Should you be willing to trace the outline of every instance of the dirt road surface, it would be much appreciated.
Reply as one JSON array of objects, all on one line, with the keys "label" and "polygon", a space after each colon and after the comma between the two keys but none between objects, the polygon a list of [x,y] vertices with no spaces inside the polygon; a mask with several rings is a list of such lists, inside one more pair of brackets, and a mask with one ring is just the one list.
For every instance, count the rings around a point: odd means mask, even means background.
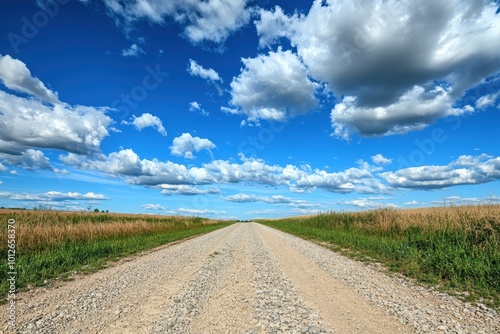
[{"label": "dirt road surface", "polygon": [[[78,277],[72,281],[20,293],[16,308],[17,333],[353,333],[500,333],[499,317],[496,312],[482,305],[474,306],[444,294],[414,284],[403,278],[387,274],[381,266],[368,265],[349,259],[317,245],[255,223],[239,223],[220,230],[133,257],[95,273]],[[1,325],[4,332],[10,332],[5,315]]]}]

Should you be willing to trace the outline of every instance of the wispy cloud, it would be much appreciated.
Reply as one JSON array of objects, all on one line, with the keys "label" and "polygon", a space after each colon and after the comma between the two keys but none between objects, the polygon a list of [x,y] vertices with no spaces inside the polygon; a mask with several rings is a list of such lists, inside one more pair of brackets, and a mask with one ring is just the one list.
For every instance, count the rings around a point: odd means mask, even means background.
[{"label": "wispy cloud", "polygon": [[136,44],[134,43],[128,48],[122,50],[121,54],[125,57],[137,57],[141,54],[144,54],[145,52],[143,49]]},{"label": "wispy cloud", "polygon": [[159,204],[144,204],[140,206],[140,207],[146,210],[152,210],[165,211],[166,209],[167,208]]},{"label": "wispy cloud", "polygon": [[88,192],[83,194],[76,192],[68,192],[50,191],[43,193],[34,193],[12,192],[0,192],[0,198],[3,198],[13,200],[38,201],[62,201],[85,200],[106,200],[110,199],[101,194],[97,194],[92,192]]},{"label": "wispy cloud", "polygon": [[190,103],[189,111],[194,112],[198,112],[202,114],[204,116],[209,116],[209,112],[205,111],[201,106],[201,104],[195,101],[191,102]]}]

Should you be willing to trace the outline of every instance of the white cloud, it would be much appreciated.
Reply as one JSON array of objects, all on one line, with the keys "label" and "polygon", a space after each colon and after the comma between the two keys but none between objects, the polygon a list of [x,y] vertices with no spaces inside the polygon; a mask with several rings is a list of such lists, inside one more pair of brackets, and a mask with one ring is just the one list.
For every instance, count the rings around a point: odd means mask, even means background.
[{"label": "white cloud", "polygon": [[224,200],[232,202],[244,203],[249,202],[256,202],[260,201],[265,203],[274,204],[287,204],[304,207],[305,206],[309,206],[309,204],[302,200],[295,200],[291,198],[284,196],[280,195],[266,196],[248,195],[246,194],[241,193],[237,194],[224,197]]},{"label": "white cloud", "polygon": [[[30,149],[28,149],[18,154],[10,154],[0,153],[0,159],[9,163],[9,164],[17,166],[27,170],[38,170],[42,169],[47,170],[51,170],[55,171],[51,165],[50,166],[49,160],[42,151]],[[0,168],[1,171],[1,165]]]},{"label": "white cloud", "polygon": [[343,204],[351,205],[360,208],[375,208],[382,207],[385,205],[378,202],[371,200],[367,198],[359,198],[359,199],[348,201],[343,202]]},{"label": "white cloud", "polygon": [[422,129],[435,122],[436,119],[447,116],[458,116],[474,111],[470,106],[462,109],[452,108],[453,101],[446,90],[439,86],[430,91],[420,86],[416,86],[408,91],[395,103],[381,107],[360,107],[357,102],[357,98],[353,96],[346,96],[332,109],[331,114],[332,126],[334,130],[333,135],[340,138],[347,139],[354,133],[357,132],[364,136],[371,136],[393,134],[403,134],[410,131]]},{"label": "white cloud", "polygon": [[96,158],[92,158],[70,154],[64,156],[60,156],[60,160],[65,164],[83,169],[89,169],[103,172],[115,177],[120,176],[126,177],[128,182],[132,184],[151,186],[156,186],[162,184],[167,184],[176,185],[185,184],[189,185],[214,183],[215,181],[212,176],[202,168],[193,167],[189,169],[185,166],[168,161],[162,162],[155,159],[150,160],[146,159],[140,159],[138,155],[131,149],[125,149],[117,152],[113,152],[106,156],[102,155]]},{"label": "white cloud", "polygon": [[240,194],[234,194],[236,195],[231,195],[224,198],[227,201],[242,203],[249,202],[256,202],[260,200],[258,196],[254,195]]},{"label": "white cloud", "polygon": [[192,135],[188,133],[183,133],[181,136],[174,138],[172,146],[170,147],[171,151],[171,154],[178,156],[183,156],[188,159],[194,159],[193,151],[195,152],[199,152],[202,150],[207,150],[209,151],[217,146],[209,140],[204,138],[196,137],[192,137]]},{"label": "white cloud", "polygon": [[246,211],[245,214],[246,215],[260,216],[265,215],[280,215],[287,214],[288,212],[283,210],[271,209],[266,209],[262,210],[256,210]]},{"label": "white cloud", "polygon": [[127,57],[137,57],[141,54],[143,54],[145,53],[143,49],[136,44],[134,43],[128,48],[122,50],[122,56]]},{"label": "white cloud", "polygon": [[220,193],[220,190],[212,188],[210,189],[201,189],[193,186],[187,185],[178,185],[162,184],[158,187],[162,189],[161,193],[165,195],[197,195],[216,194]]},{"label": "white cloud", "polygon": [[108,134],[108,128],[113,121],[106,114],[107,109],[82,106],[72,106],[60,104],[49,106],[38,100],[20,97],[0,91],[0,152],[11,154],[19,154],[27,148],[53,148],[81,154],[87,154],[98,151],[101,142]]},{"label": "white cloud", "polygon": [[[497,6],[494,2],[465,2],[458,0],[417,3],[409,0],[399,1],[385,1],[315,0],[309,13],[286,16],[278,7],[273,11],[261,11],[261,20],[256,22],[261,46],[274,43],[281,37],[287,37],[308,69],[307,73],[316,80],[328,83],[330,88],[336,95],[339,103],[332,111],[331,117],[335,136],[346,138],[357,132],[364,136],[395,134],[422,129],[440,118],[472,111],[472,107],[454,107],[466,91],[476,86],[489,76],[496,75],[500,69],[500,51],[495,42],[500,39],[500,17],[496,14]],[[489,99],[478,101],[478,107],[485,106]]]},{"label": "white cloud", "polygon": [[6,87],[13,90],[35,96],[44,101],[54,104],[59,103],[57,92],[54,92],[47,88],[42,81],[37,78],[32,76],[30,71],[23,62],[8,55],[2,56],[0,53],[0,78]]},{"label": "white cloud", "polygon": [[223,96],[223,90],[218,83],[224,82],[217,72],[211,68],[207,69],[204,68],[195,61],[190,58],[190,63],[188,69],[187,68],[188,73],[192,76],[198,76],[202,78],[207,80],[213,84],[217,90],[219,96]]},{"label": "white cloud", "polygon": [[177,212],[181,214],[192,215],[224,215],[227,213],[224,211],[213,210],[205,209],[196,209],[184,208],[181,208],[177,209]]},{"label": "white cloud", "polygon": [[297,181],[294,190],[296,191],[313,189],[318,188],[331,192],[342,193],[358,192],[359,193],[372,193],[387,192],[388,190],[368,169],[362,168],[350,168],[346,170],[338,172],[330,173],[318,169],[311,173],[301,173],[301,175]]},{"label": "white cloud", "polygon": [[184,34],[191,42],[196,43],[207,41],[217,43],[221,43],[225,41],[232,32],[247,24],[250,18],[251,9],[246,8],[247,0],[210,0],[206,1],[180,0],[159,1],[155,0],[133,0],[125,2],[114,0],[103,0],[108,9],[109,15],[113,17],[118,24],[125,26],[126,29],[130,29],[135,22],[141,20],[146,20],[158,24],[164,24],[170,19],[175,21],[184,27]]},{"label": "white cloud", "polygon": [[[292,19],[285,15],[282,9],[277,5],[274,10],[270,11],[262,9],[261,8],[259,12],[260,16],[260,20],[256,21],[255,23],[258,35],[259,35],[259,46],[262,47],[269,46],[269,47],[283,37],[289,37],[289,26],[292,21]],[[294,19],[298,18],[294,14]]]},{"label": "white cloud", "polygon": [[392,162],[392,160],[384,157],[382,154],[377,154],[371,157],[372,161],[376,164],[391,164]]},{"label": "white cloud", "polygon": [[110,199],[105,196],[101,194],[96,194],[92,192],[88,192],[83,194],[76,192],[69,192],[65,193],[57,191],[50,191],[43,193],[27,193],[5,192],[0,192],[0,198],[4,198],[12,200],[39,201],[61,201],[84,200],[105,200]]},{"label": "white cloud", "polygon": [[411,206],[418,205],[418,202],[414,200],[407,202],[404,203],[405,206]]},{"label": "white cloud", "polygon": [[[71,154],[59,157],[63,163],[83,169],[94,170],[108,174],[112,177],[121,177],[131,184],[158,187],[166,195],[172,194],[189,195],[215,194],[221,192],[216,188],[204,188],[209,185],[232,184],[276,186],[288,186],[290,191],[298,193],[311,192],[320,189],[328,192],[339,193],[381,194],[388,193],[395,188],[432,189],[467,184],[476,184],[496,181],[500,179],[500,157],[495,158],[487,155],[480,155],[476,157],[462,156],[445,166],[427,166],[407,168],[389,172],[379,173],[382,168],[370,165],[363,161],[358,161],[358,167],[334,172],[330,172],[305,166],[285,165],[287,166],[270,165],[262,160],[240,156],[241,162],[237,163],[223,160],[214,160],[199,167],[182,165],[167,161],[141,159],[131,148],[108,154],[90,157]],[[227,201],[239,202],[253,202],[260,201],[272,204],[283,204],[301,208],[311,207],[309,203],[280,195],[272,196],[262,196],[242,194],[238,194],[225,197]],[[367,199],[374,201],[382,198],[371,197]]]},{"label": "white cloud", "polygon": [[490,106],[493,106],[496,100],[500,98],[500,92],[498,92],[494,94],[485,95],[479,98],[476,102],[476,108],[481,109],[483,109]]},{"label": "white cloud", "polygon": [[[391,186],[397,188],[428,189],[444,188],[458,185],[477,184],[500,180],[500,157],[494,158],[486,155],[482,155],[477,157],[465,156],[461,156],[455,161],[443,166],[434,166],[436,165],[405,168],[394,172],[389,172],[381,173],[380,176]],[[463,166],[463,168],[455,168],[455,166]]]},{"label": "white cloud", "polygon": [[71,106],[59,101],[56,93],[52,92],[38,79],[32,76],[30,71],[22,61],[7,56],[0,56],[0,76],[5,85],[14,91],[28,94],[37,98],[19,96],[0,90],[0,160],[27,169],[46,169],[58,172],[50,166],[49,161],[39,149],[59,149],[80,154],[91,154],[99,151],[101,141],[109,134],[108,129],[114,121],[106,115],[108,108],[97,108],[77,105]]},{"label": "white cloud", "polygon": [[9,169],[0,162],[0,172],[4,172],[8,170]]},{"label": "white cloud", "polygon": [[315,96],[315,92],[319,85],[309,79],[305,67],[297,56],[289,51],[284,51],[280,49],[276,52],[271,52],[267,55],[260,55],[255,58],[243,58],[244,69],[230,84],[232,97],[230,103],[239,109],[238,113],[245,115],[249,121],[257,122],[261,119],[268,120],[283,121],[289,117],[307,113],[317,108],[318,102]]},{"label": "white cloud", "polygon": [[191,59],[190,58],[190,63],[188,68],[187,70],[190,75],[194,76],[198,76],[202,78],[213,82],[220,81],[222,82],[222,80],[217,72],[211,68],[207,69],[204,68],[195,61]]},{"label": "white cloud", "polygon": [[194,101],[192,102],[190,102],[190,106],[189,111],[194,112],[199,112],[204,116],[208,116],[209,114],[209,112],[205,111],[198,102]]},{"label": "white cloud", "polygon": [[201,42],[206,40],[218,43],[224,42],[230,34],[232,32],[237,30],[248,22],[250,18],[251,10],[246,8],[247,0],[211,0],[197,3],[197,15],[193,17],[184,32],[190,40],[196,43]]},{"label": "white cloud", "polygon": [[151,115],[153,114],[147,113],[143,113],[141,116],[137,117],[133,114],[133,120],[131,123],[125,122],[122,123],[128,124],[132,124],[137,130],[141,130],[147,127],[151,127],[156,128],[159,133],[163,136],[164,136],[168,135],[163,125],[161,120],[156,116]]},{"label": "white cloud", "polygon": [[158,210],[163,211],[167,209],[163,206],[159,204],[144,204],[140,206],[140,207],[147,210]]}]

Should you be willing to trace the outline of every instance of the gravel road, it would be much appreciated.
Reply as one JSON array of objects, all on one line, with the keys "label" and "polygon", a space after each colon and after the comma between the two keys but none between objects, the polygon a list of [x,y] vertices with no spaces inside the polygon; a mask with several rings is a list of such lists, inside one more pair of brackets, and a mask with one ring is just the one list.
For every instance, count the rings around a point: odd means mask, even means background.
[{"label": "gravel road", "polygon": [[[214,232],[129,258],[96,273],[77,277],[72,281],[20,293],[16,308],[17,333],[300,333],[500,333],[500,318],[496,312],[482,305],[474,306],[442,293],[425,288],[395,275],[388,275],[383,268],[354,261],[317,245],[255,223],[239,223]],[[0,329],[8,333],[7,317],[3,316]]]}]

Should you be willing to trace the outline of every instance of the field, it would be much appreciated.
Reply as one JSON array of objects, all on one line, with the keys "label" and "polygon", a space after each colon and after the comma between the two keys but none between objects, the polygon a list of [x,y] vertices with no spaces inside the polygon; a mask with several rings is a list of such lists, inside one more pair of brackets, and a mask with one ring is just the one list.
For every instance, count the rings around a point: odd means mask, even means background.
[{"label": "field", "polygon": [[15,266],[17,274],[15,286],[19,289],[31,285],[42,285],[53,279],[66,279],[72,271],[82,272],[95,270],[104,266],[110,261],[167,243],[208,232],[230,225],[233,222],[224,222],[195,217],[177,217],[99,213],[87,213],[23,210],[0,210],[0,226],[2,242],[0,244],[0,292],[4,297],[9,288],[7,280],[8,266],[8,221],[15,222],[10,229],[16,231],[12,235],[16,245]]},{"label": "field", "polygon": [[314,240],[345,254],[365,261],[382,263],[392,271],[397,272],[470,300],[482,302],[496,307],[500,306],[500,205],[483,205],[481,206],[465,206],[401,210],[383,209],[362,212],[340,213],[327,213],[314,216],[273,220],[259,220],[258,222],[307,239]]}]

